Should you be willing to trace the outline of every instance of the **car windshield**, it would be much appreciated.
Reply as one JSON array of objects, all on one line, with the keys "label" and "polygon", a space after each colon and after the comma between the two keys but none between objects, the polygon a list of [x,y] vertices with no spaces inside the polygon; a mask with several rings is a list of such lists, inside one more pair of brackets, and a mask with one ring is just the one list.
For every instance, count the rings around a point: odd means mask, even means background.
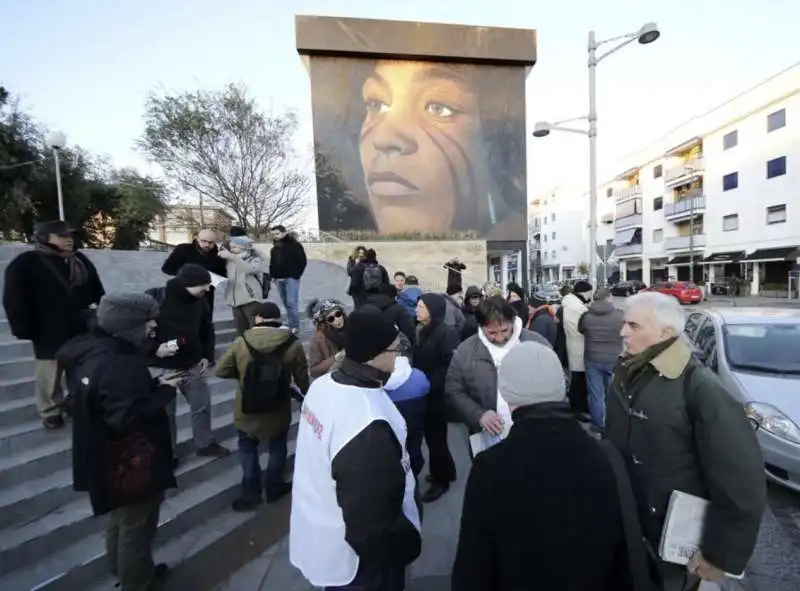
[{"label": "car windshield", "polygon": [[628,281],[622,281],[617,284],[618,287],[629,287],[633,285],[633,283]]},{"label": "car windshield", "polygon": [[557,292],[558,290],[559,289],[555,286],[551,285],[545,285],[540,288],[541,293],[542,292]]},{"label": "car windshield", "polygon": [[800,374],[800,328],[800,324],[777,323],[773,324],[740,324],[728,325],[724,328],[725,350],[728,362],[735,369],[759,371],[786,374]]}]

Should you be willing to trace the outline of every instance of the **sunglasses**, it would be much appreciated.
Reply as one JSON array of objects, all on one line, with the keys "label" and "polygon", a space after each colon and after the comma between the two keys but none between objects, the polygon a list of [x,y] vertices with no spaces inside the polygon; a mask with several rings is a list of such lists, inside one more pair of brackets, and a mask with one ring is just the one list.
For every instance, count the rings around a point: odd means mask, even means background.
[{"label": "sunglasses", "polygon": [[341,318],[343,315],[342,311],[336,310],[338,311],[333,312],[331,315],[326,318],[326,322],[330,324],[334,323],[336,319]]}]

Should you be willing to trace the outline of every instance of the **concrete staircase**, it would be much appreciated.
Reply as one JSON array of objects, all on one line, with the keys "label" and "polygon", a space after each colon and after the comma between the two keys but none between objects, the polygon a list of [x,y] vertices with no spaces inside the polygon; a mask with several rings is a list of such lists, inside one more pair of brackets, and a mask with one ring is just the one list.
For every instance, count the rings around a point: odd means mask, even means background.
[{"label": "concrete staircase", "polygon": [[[36,412],[33,396],[33,361],[31,344],[13,339],[2,309],[0,309],[0,588],[11,591],[42,590],[108,589],[113,585],[105,559],[104,532],[105,520],[92,517],[87,495],[72,491],[71,426],[55,432],[44,430]],[[241,473],[235,453],[224,459],[200,458],[193,453],[189,408],[182,396],[177,396],[178,455],[183,459],[177,471],[178,489],[171,491],[162,507],[157,544],[157,559],[172,564],[177,572],[195,569],[215,558],[223,572],[226,561],[219,561],[219,554],[233,538],[243,535],[251,519],[269,519],[270,512],[285,511],[284,501],[254,514],[235,514],[228,507],[237,494]],[[93,258],[108,291],[140,291],[164,281],[157,269],[164,253],[98,253]],[[219,442],[235,451],[236,443],[232,414],[235,390],[233,381],[209,378],[212,395],[212,427]],[[343,298],[333,285],[344,286],[344,271],[328,263],[311,261],[304,281],[303,300],[326,295]],[[215,310],[218,357],[235,337],[230,311],[219,302]],[[19,248],[0,246],[0,277]],[[292,463],[298,413],[295,409],[290,437],[290,467]],[[310,326],[305,321],[300,337],[307,341]],[[233,570],[242,565],[230,564]]]}]

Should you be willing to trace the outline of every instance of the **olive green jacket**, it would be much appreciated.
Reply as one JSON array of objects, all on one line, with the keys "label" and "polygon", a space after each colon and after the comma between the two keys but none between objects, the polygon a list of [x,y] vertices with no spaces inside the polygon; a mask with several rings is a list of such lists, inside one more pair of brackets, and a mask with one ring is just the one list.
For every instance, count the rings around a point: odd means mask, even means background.
[{"label": "olive green jacket", "polygon": [[[284,404],[275,412],[256,415],[242,413],[242,380],[251,357],[242,337],[238,337],[230,346],[217,363],[216,372],[217,377],[236,379],[238,383],[235,403],[234,422],[237,429],[252,437],[265,440],[278,435],[288,428],[291,420],[291,398],[287,395]],[[254,349],[262,353],[268,354],[276,349],[290,337],[290,331],[284,327],[257,326],[246,331],[243,335]],[[308,366],[305,352],[300,341],[295,341],[285,352],[283,356],[286,371],[294,378],[294,383],[304,395],[307,391],[309,386]]]},{"label": "olive green jacket", "polygon": [[742,405],[729,395],[715,374],[695,359],[687,343],[681,338],[651,361],[640,374],[626,385],[620,363],[616,368],[606,395],[606,424],[605,437],[618,447],[628,461],[631,477],[640,505],[644,533],[656,548],[659,540],[671,493],[676,489],[710,500],[701,548],[704,556],[711,564],[727,572],[737,574],[744,570],[755,546],[766,499],[766,487],[763,460],[755,434],[746,417]]}]

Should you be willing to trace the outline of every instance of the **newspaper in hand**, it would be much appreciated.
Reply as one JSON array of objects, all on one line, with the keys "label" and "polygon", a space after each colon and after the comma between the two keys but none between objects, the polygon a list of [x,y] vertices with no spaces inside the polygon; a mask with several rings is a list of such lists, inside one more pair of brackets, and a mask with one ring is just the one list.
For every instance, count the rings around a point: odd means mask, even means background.
[{"label": "newspaper in hand", "polygon": [[474,457],[479,453],[498,443],[507,437],[511,427],[511,422],[503,420],[503,431],[498,435],[491,434],[484,430],[474,434],[469,437],[470,446],[473,457]]},{"label": "newspaper in hand", "polygon": [[[687,565],[696,552],[700,549],[706,512],[709,501],[697,496],[675,490],[671,495],[664,523],[659,549],[659,555],[664,561],[682,565]],[[743,573],[737,575],[726,573],[730,577],[739,579],[743,578]]]},{"label": "newspaper in hand", "polygon": [[228,280],[227,278],[220,275],[214,273],[210,273],[211,279],[211,286],[217,289],[220,285]]}]

